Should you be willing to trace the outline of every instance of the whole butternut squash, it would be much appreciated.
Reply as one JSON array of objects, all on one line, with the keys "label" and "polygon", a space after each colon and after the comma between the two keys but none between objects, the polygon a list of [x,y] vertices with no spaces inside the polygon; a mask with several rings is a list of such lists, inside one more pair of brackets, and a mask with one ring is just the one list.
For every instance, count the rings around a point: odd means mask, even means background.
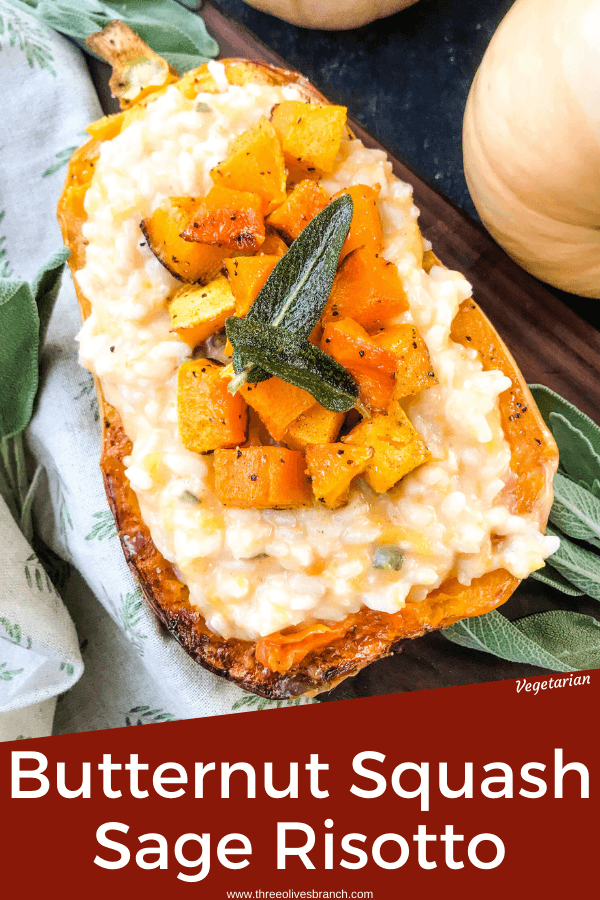
[{"label": "whole butternut squash", "polygon": [[465,173],[471,196],[485,226],[508,254],[534,276],[564,290],[592,298],[600,298],[600,3],[596,0],[517,0],[495,33],[472,84],[464,119],[463,144]]},{"label": "whole butternut squash", "polygon": [[414,4],[418,0],[325,0],[321,3],[316,0],[244,0],[251,6],[302,27],[315,29],[334,30],[347,30],[359,27],[381,18],[394,14]]}]

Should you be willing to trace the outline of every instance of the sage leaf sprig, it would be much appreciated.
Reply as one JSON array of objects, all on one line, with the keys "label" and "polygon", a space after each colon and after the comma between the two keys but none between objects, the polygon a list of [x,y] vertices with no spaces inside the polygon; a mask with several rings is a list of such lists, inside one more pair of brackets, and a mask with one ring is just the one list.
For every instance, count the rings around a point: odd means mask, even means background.
[{"label": "sage leaf sprig", "polygon": [[282,328],[259,321],[232,317],[228,320],[227,335],[242,356],[253,355],[270,375],[274,375],[307,391],[326,409],[337,412],[345,412],[354,406],[358,398],[358,388],[346,369],[324,352],[303,338]]},{"label": "sage leaf sprig", "polygon": [[[532,573],[531,577],[571,597],[587,596],[600,601],[600,495],[600,427],[577,408],[545,386],[533,385],[531,389],[537,405],[559,448],[559,470],[554,480],[554,499],[546,532],[560,538],[560,548],[547,559],[544,568]],[[484,651],[511,661],[528,663],[557,671],[566,671],[600,667],[600,623],[593,618],[570,610],[555,610],[547,613],[534,614],[512,622],[498,611],[457,623],[443,632],[448,639],[463,646]]]},{"label": "sage leaf sprig", "polygon": [[[246,315],[246,321],[278,327],[294,335],[297,341],[305,343],[322,313],[332,288],[341,250],[349,231],[353,213],[353,202],[350,195],[344,194],[332,202],[310,221],[274,268]],[[234,348],[233,363],[235,375],[227,387],[234,394],[245,381],[256,382],[264,380],[272,374],[267,365],[263,365],[263,351],[245,342],[242,350],[242,331],[231,325],[239,319],[231,316],[226,322],[227,335]],[[296,370],[292,367],[288,379],[293,384]]]}]

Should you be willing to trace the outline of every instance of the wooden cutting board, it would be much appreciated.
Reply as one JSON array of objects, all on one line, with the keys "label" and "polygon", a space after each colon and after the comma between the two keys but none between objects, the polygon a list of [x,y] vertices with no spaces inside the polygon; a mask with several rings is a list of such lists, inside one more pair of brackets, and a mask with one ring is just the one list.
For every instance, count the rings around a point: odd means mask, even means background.
[{"label": "wooden cutting board", "polygon": [[[528,383],[545,383],[600,423],[600,334],[542,285],[514,263],[483,229],[389,152],[395,175],[413,185],[415,203],[420,210],[420,227],[439,258],[450,268],[463,272],[473,286],[473,294],[506,342]],[[533,666],[512,663],[452,644],[438,632],[413,641],[406,641],[396,655],[371,666],[330,693],[318,698],[322,701],[539,675],[543,670]],[[286,62],[237,23],[223,15],[210,4],[204,5],[201,17],[219,44],[221,57],[242,57],[287,68]],[[587,598],[568,598],[529,578],[502,609],[512,619],[538,611],[566,608],[597,616],[597,605]],[[108,67],[92,62],[90,67],[106,111],[117,108],[108,99]],[[352,117],[349,122],[356,135],[368,146],[383,149]]]}]

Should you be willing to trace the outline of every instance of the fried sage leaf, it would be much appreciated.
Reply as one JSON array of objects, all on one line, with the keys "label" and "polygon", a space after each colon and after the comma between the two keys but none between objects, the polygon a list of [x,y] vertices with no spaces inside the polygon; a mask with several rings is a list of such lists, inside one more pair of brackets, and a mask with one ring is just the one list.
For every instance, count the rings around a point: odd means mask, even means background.
[{"label": "fried sage leaf", "polygon": [[285,329],[305,338],[309,336],[322,313],[332,288],[341,250],[348,233],[353,213],[353,203],[350,195],[346,194],[333,201],[310,221],[277,264],[246,315],[247,320],[259,320]]},{"label": "fried sage leaf", "polygon": [[[304,339],[308,338],[322,313],[332,288],[341,250],[349,230],[353,213],[353,202],[350,195],[343,195],[331,203],[311,220],[276,265],[248,311],[246,319],[270,324],[294,333]],[[237,376],[245,370],[245,380],[255,382],[265,380],[265,371],[252,367],[252,357],[243,353],[237,347],[232,362]]]},{"label": "fried sage leaf", "polygon": [[[358,388],[346,369],[329,356],[302,337],[286,330],[260,321],[231,317],[226,320],[227,335],[235,349],[243,358],[248,358],[261,369],[307,391],[326,409],[337,412],[345,412],[354,406],[358,397]],[[247,379],[243,373],[231,380],[227,388],[234,394]]]}]

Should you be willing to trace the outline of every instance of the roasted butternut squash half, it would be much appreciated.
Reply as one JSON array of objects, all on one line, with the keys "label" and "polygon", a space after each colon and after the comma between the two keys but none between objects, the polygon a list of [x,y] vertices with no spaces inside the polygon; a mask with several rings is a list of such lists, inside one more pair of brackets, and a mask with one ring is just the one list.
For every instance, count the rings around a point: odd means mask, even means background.
[{"label": "roasted butternut squash half", "polygon": [[[113,408],[102,393],[104,374],[98,379],[103,423],[102,472],[126,557],[155,613],[192,656],[211,671],[265,697],[279,698],[319,693],[390,652],[398,642],[494,608],[506,600],[521,579],[551,551],[543,532],[551,501],[557,449],[511,356],[457,274],[446,272],[423,246],[409,190],[393,192],[394,177],[382,172],[381,224],[375,215],[376,192],[362,167],[370,152],[345,129],[346,111],[328,102],[298,74],[235,58],[199,68],[179,81],[122,23],[114,23],[93,44],[119,69],[135,67],[135,54],[150,62],[151,79],[132,93],[131,78],[121,99],[130,112],[96,122],[92,140],[73,155],[59,206],[59,217],[84,319],[91,315],[115,351],[97,367],[133,401]],[[313,330],[313,342],[336,320],[353,319],[379,351],[397,357],[392,401],[384,411],[331,413],[300,388],[273,378],[233,394],[222,326],[236,289],[221,306],[198,304],[197,285],[231,285],[219,274],[225,259],[241,253],[223,245],[181,239],[212,180],[215,188],[258,195],[263,219],[286,204],[288,184],[324,179],[317,187],[329,195],[346,190],[356,203],[348,240],[322,320]],[[127,475],[125,460],[146,450],[136,416],[142,408],[154,443],[170,439],[169,463],[201,482],[204,502],[215,509],[211,529],[233,529],[210,535],[225,559],[232,545],[250,576],[247,597],[229,597],[223,581],[217,592],[211,555],[187,562],[176,552],[168,526],[162,533],[174,565],[159,552]],[[145,505],[158,502],[169,514],[182,511],[165,464],[148,473],[153,489],[136,488]],[[492,504],[497,523],[519,516],[520,553],[500,557],[504,536],[494,533],[483,496],[491,483],[499,487]],[[113,313],[123,301],[123,278],[115,268],[124,257],[131,262],[126,295],[141,310],[139,343],[120,339],[133,322]],[[176,153],[169,121],[182,113],[191,132],[198,178],[189,183],[189,143]],[[287,244],[266,226],[263,243],[247,259],[285,258]],[[232,132],[215,157],[214,142],[204,139],[217,106]],[[147,153],[127,166],[127,130],[144,129]],[[467,546],[464,517],[472,514],[488,524],[479,543]],[[198,327],[190,346],[211,327],[199,350],[212,358],[193,358],[178,336]],[[80,338],[82,357],[95,372],[97,342],[85,328]],[[110,202],[124,230],[102,228]],[[462,447],[467,474],[453,475],[450,468]],[[429,584],[411,583],[407,572],[430,572]],[[457,567],[473,575],[467,587],[453,577]],[[341,160],[354,167],[352,179],[340,180]],[[102,141],[116,141],[114,154],[99,154]],[[445,295],[458,313],[452,318],[441,302]],[[457,492],[469,497],[459,514]],[[219,616],[225,616],[229,636],[224,638]],[[293,240],[302,218],[285,236]],[[516,403],[528,411],[515,419]],[[435,551],[441,534],[445,556]],[[355,465],[340,464],[347,452]],[[218,596],[219,615],[209,600]],[[244,113],[237,103],[245,90]],[[387,216],[388,202],[399,215]],[[462,540],[464,549],[447,551]],[[263,617],[252,619],[251,606]]]}]

